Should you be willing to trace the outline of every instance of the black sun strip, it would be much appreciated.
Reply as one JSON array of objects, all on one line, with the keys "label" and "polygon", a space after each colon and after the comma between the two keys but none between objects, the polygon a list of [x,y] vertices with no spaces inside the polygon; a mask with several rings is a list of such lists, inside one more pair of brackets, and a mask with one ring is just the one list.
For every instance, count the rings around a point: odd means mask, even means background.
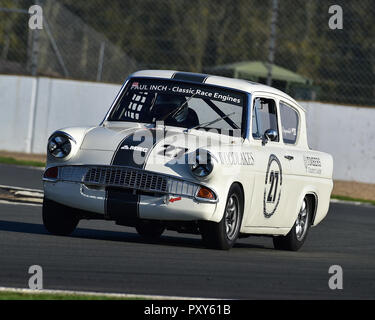
[{"label": "black sun strip", "polygon": [[204,83],[208,76],[209,75],[203,74],[198,74],[186,72],[176,72],[172,77],[172,79],[184,81],[187,81],[197,83]]}]

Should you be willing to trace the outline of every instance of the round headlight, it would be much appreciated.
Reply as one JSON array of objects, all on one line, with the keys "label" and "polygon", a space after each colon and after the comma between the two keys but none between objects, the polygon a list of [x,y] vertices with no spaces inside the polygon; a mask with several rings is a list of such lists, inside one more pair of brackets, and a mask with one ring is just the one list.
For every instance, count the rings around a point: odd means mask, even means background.
[{"label": "round headlight", "polygon": [[206,177],[211,174],[214,168],[214,164],[213,157],[210,152],[209,152],[205,150],[197,150],[196,153],[195,158],[193,162],[190,166],[192,174],[198,178],[202,178]]},{"label": "round headlight", "polygon": [[63,135],[56,135],[51,137],[48,143],[48,152],[53,156],[57,158],[63,158],[69,155],[71,151],[72,147],[70,139],[67,136]]}]

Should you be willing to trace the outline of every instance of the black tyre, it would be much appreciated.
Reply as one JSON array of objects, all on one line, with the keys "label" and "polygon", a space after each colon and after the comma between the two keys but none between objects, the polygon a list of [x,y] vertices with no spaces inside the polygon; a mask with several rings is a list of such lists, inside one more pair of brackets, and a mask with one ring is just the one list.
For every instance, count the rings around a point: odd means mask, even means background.
[{"label": "black tyre", "polygon": [[137,223],[136,229],[139,235],[148,240],[156,240],[160,238],[163,233],[165,229],[163,225],[162,225],[157,221],[141,221]]},{"label": "black tyre", "polygon": [[228,250],[233,246],[239,236],[243,212],[243,197],[241,189],[238,185],[232,185],[229,191],[225,209],[222,220],[218,223],[207,221],[201,221],[199,226],[204,244],[209,248],[224,250]]},{"label": "black tyre", "polygon": [[69,211],[68,207],[62,205],[48,199],[44,199],[43,204],[43,214],[42,212],[43,223],[46,229],[51,233],[55,235],[68,235],[72,233],[75,229],[79,223],[79,219],[75,213]]},{"label": "black tyre", "polygon": [[273,236],[273,242],[275,249],[293,251],[297,251],[301,248],[305,241],[311,224],[312,208],[311,202],[305,196],[296,221],[293,227],[290,231],[286,236]]}]

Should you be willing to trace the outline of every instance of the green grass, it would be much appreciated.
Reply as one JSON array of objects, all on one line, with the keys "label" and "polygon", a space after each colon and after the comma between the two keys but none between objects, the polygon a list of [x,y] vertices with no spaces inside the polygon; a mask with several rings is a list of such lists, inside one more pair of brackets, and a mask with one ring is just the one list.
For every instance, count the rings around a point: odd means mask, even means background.
[{"label": "green grass", "polygon": [[364,203],[368,203],[374,205],[375,205],[375,201],[373,200],[368,200],[356,198],[352,198],[347,196],[333,195],[332,194],[331,198],[334,199],[345,201],[359,202]]},{"label": "green grass", "polygon": [[51,293],[28,293],[8,291],[0,292],[0,300],[140,300],[141,298],[132,297],[126,298],[128,297],[113,297],[97,295],[83,295],[79,294],[73,295],[74,294]]},{"label": "green grass", "polygon": [[45,167],[45,163],[44,162],[27,160],[20,160],[10,157],[1,157],[0,155],[0,163],[7,164],[15,165],[28,166]]}]

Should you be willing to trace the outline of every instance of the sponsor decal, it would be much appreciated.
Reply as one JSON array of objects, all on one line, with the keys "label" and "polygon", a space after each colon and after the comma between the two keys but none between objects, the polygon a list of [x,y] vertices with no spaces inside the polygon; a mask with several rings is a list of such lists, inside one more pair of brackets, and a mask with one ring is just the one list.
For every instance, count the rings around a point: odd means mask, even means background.
[{"label": "sponsor decal", "polygon": [[322,170],[321,167],[321,161],[319,157],[313,156],[303,156],[304,164],[307,173],[316,174],[321,174]]},{"label": "sponsor decal", "polygon": [[215,100],[220,102],[229,103],[241,106],[243,105],[243,95],[237,93],[233,91],[207,86],[198,85],[182,83],[176,83],[171,81],[155,80],[141,80],[143,79],[133,82],[130,87],[130,90],[135,90],[151,92],[156,92],[176,94],[193,96],[197,98]]},{"label": "sponsor decal", "polygon": [[254,158],[252,153],[248,152],[219,152],[219,157],[222,164],[229,165],[242,165],[246,166],[250,165],[254,165]]},{"label": "sponsor decal", "polygon": [[264,193],[263,206],[263,210],[265,218],[270,218],[276,211],[280,201],[281,196],[282,182],[282,169],[281,164],[279,160],[275,154],[271,154],[269,160],[266,173]]},{"label": "sponsor decal", "polygon": [[135,151],[147,153],[149,149],[150,148],[145,148],[137,146],[133,146],[125,145],[120,148],[122,150],[124,150]]},{"label": "sponsor decal", "polygon": [[282,131],[283,129],[283,134],[285,135],[289,135],[287,134],[291,135],[296,136],[297,133],[296,128],[283,128]]},{"label": "sponsor decal", "polygon": [[130,87],[133,89],[138,89],[139,83],[137,82],[133,82],[132,86]]}]

